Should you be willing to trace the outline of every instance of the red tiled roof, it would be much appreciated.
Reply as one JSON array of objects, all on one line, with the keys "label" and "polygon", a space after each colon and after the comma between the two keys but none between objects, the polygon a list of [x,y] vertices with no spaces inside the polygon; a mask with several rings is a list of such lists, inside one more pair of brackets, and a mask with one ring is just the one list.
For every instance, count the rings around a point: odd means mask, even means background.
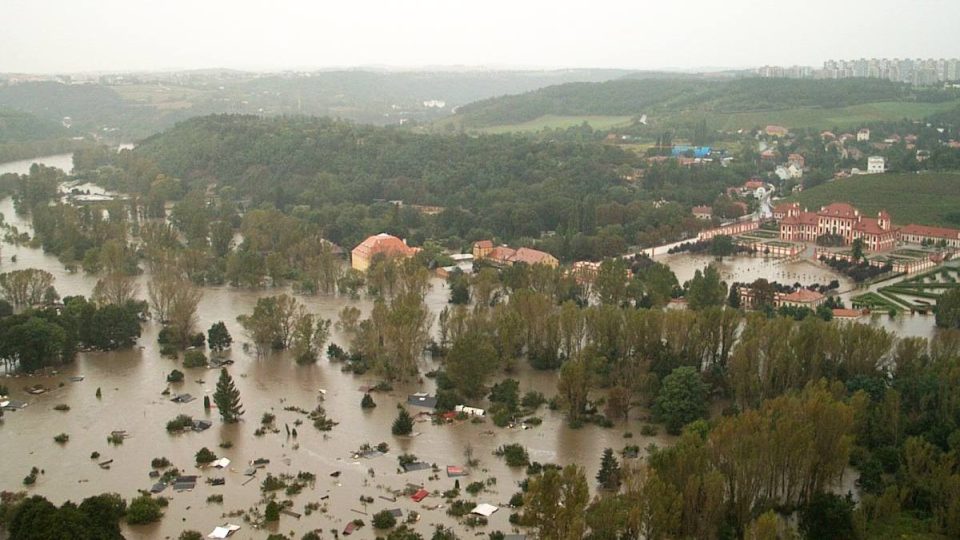
[{"label": "red tiled roof", "polygon": [[786,213],[790,210],[797,209],[801,208],[798,202],[791,202],[789,203],[782,203],[775,206],[774,212],[779,213]]},{"label": "red tiled roof", "polygon": [[749,180],[744,183],[744,188],[747,189],[754,190],[761,187],[764,187],[765,183],[759,180]]},{"label": "red tiled roof", "polygon": [[857,215],[857,211],[852,205],[845,203],[832,203],[823,207],[822,207],[818,214],[830,217],[851,218],[855,218]]},{"label": "red tiled roof", "polygon": [[814,226],[818,225],[818,218],[817,214],[810,212],[802,212],[797,215],[787,217],[781,220],[781,224],[792,225],[809,225]]},{"label": "red tiled roof", "polygon": [[542,251],[523,247],[515,251],[512,260],[514,262],[522,262],[531,265],[541,263],[548,263],[556,260],[552,255],[551,255]]},{"label": "red tiled roof", "polygon": [[494,260],[502,262],[507,262],[515,255],[516,251],[506,246],[498,246],[493,248],[487,257]]},{"label": "red tiled roof", "polygon": [[703,205],[705,206],[696,206],[692,208],[692,213],[695,214],[708,214],[708,215],[712,213],[712,207]]},{"label": "red tiled roof", "polygon": [[476,248],[483,249],[492,248],[493,244],[491,240],[482,240],[474,243],[474,247]]},{"label": "red tiled roof", "polygon": [[882,229],[877,221],[872,219],[865,219],[854,224],[853,229],[857,231],[869,234],[878,234],[876,235],[893,232],[889,229]]},{"label": "red tiled roof", "polygon": [[825,296],[817,292],[802,288],[795,292],[787,294],[782,297],[782,301],[801,303],[812,303],[821,299]]},{"label": "red tiled roof", "polygon": [[403,241],[396,237],[385,233],[381,233],[377,235],[370,236],[352,250],[353,256],[361,256],[369,259],[378,254],[383,254],[387,256],[408,256],[417,253],[420,249],[407,246]]},{"label": "red tiled roof", "polygon": [[900,234],[907,234],[932,237],[948,239],[960,239],[960,230],[954,229],[913,224],[909,224],[900,229]]}]

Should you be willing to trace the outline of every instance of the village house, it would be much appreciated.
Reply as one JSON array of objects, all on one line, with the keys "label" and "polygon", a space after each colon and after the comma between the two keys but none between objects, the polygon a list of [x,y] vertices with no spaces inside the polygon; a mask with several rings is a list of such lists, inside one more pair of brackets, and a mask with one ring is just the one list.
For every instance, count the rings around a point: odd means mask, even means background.
[{"label": "village house", "polygon": [[801,169],[803,169],[805,165],[805,158],[801,154],[795,153],[791,153],[788,157],[787,164],[794,164]]},{"label": "village house", "polygon": [[474,242],[472,252],[474,260],[479,260],[489,255],[493,248],[493,242],[490,240],[482,240],[480,241]]},{"label": "village house", "polygon": [[862,128],[857,132],[856,139],[859,142],[865,142],[870,140],[870,130],[866,128]]},{"label": "village house", "polygon": [[781,295],[777,295],[776,302],[777,307],[785,306],[792,307],[805,307],[814,310],[826,301],[826,297],[821,293],[800,287],[796,292]]},{"label": "village house", "polygon": [[767,136],[776,137],[785,137],[789,132],[787,128],[782,126],[774,125],[767,125],[764,131]]},{"label": "village house", "polygon": [[600,263],[591,261],[575,261],[571,267],[570,273],[575,279],[577,283],[582,285],[588,283],[592,283],[596,278],[599,271]]},{"label": "village house", "polygon": [[779,166],[775,169],[775,173],[780,180],[798,179],[802,177],[803,173],[802,167],[794,163],[790,163],[785,166],[783,165]]},{"label": "village house", "polygon": [[773,210],[773,218],[778,221],[793,214],[799,214],[801,210],[799,203],[795,202],[790,203],[782,203],[775,206]]},{"label": "village house", "polygon": [[[807,307],[814,310],[826,301],[826,297],[822,294],[805,288],[801,288],[792,293],[774,292],[772,302],[774,307],[790,306],[791,307]],[[748,285],[740,285],[737,290],[740,300],[740,305],[746,310],[758,309],[756,292],[752,286]]]},{"label": "village house", "polygon": [[897,237],[897,229],[893,227],[889,214],[884,211],[879,212],[876,219],[863,216],[857,209],[847,203],[833,203],[823,207],[818,212],[800,211],[799,205],[791,205],[783,208],[781,214],[786,214],[780,220],[780,240],[814,242],[819,236],[832,235],[842,237],[844,244],[850,245],[857,238],[863,239],[865,249],[873,251],[884,251],[894,248]]},{"label": "village house", "polygon": [[697,206],[693,207],[692,212],[693,216],[698,219],[704,220],[708,220],[712,219],[712,207],[704,205],[702,206]]},{"label": "village house", "polygon": [[382,233],[368,237],[351,251],[351,262],[352,268],[361,271],[366,271],[369,267],[372,260],[376,255],[382,255],[389,258],[400,257],[409,257],[414,255],[420,251],[420,248],[411,247],[407,246],[406,241],[385,233]]},{"label": "village house", "polygon": [[530,265],[541,264],[553,267],[559,266],[559,261],[551,255],[545,252],[534,249],[522,247],[515,250],[507,246],[492,247],[492,242],[488,240],[475,242],[473,250],[474,260],[485,260],[493,265],[502,267],[522,263]]},{"label": "village house", "polygon": [[870,156],[868,159],[867,174],[879,174],[885,172],[885,159],[881,156]]}]

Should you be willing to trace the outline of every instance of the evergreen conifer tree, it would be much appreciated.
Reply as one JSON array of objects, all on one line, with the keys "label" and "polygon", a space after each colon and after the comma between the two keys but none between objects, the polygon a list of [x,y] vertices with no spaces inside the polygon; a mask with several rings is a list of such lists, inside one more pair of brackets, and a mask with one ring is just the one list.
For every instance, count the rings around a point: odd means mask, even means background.
[{"label": "evergreen conifer tree", "polygon": [[239,392],[235,385],[233,380],[225,368],[221,368],[221,372],[214,395],[214,402],[217,406],[223,421],[229,423],[236,422],[243,413]]},{"label": "evergreen conifer tree", "polygon": [[393,435],[409,435],[413,429],[413,419],[406,409],[400,408],[398,415],[392,427],[392,431]]},{"label": "evergreen conifer tree", "polygon": [[611,448],[607,448],[603,452],[600,469],[596,477],[598,481],[604,489],[614,490],[618,488],[620,484],[620,466]]}]

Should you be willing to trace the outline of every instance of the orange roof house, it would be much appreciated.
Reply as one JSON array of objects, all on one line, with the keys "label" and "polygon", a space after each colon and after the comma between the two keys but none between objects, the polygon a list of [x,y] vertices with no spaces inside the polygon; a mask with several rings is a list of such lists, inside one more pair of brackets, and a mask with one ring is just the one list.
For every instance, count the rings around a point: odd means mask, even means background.
[{"label": "orange roof house", "polygon": [[[556,258],[545,252],[534,249],[523,247],[515,250],[507,246],[498,246],[492,248],[482,257],[497,266],[511,266],[517,263],[524,263],[529,265],[542,264],[553,267],[557,267],[560,263]],[[476,258],[477,243],[474,247]]]},{"label": "orange roof house", "polygon": [[825,300],[825,296],[820,293],[806,289],[801,288],[795,292],[783,295],[779,299],[779,305],[784,306],[808,307],[813,309],[822,304]]},{"label": "orange roof house", "polygon": [[708,206],[694,206],[692,209],[692,215],[698,219],[709,220],[712,218],[712,207]]},{"label": "orange roof house", "polygon": [[764,129],[765,133],[769,136],[773,136],[784,137],[788,134],[788,130],[786,127],[775,125],[769,125]]},{"label": "orange roof house", "polygon": [[522,247],[516,251],[512,260],[513,264],[520,262],[530,265],[539,264],[543,264],[548,266],[555,267],[559,265],[559,261],[551,255],[545,252],[529,248]]},{"label": "orange roof house", "polygon": [[392,258],[395,257],[410,257],[420,251],[420,248],[409,247],[405,241],[391,235],[383,233],[368,237],[351,251],[351,262],[354,269],[362,271],[367,271],[374,256],[379,255]]},{"label": "orange roof house", "polygon": [[484,258],[488,256],[493,249],[493,242],[490,240],[482,240],[480,241],[474,242],[472,250],[473,255],[475,260],[479,260]]}]

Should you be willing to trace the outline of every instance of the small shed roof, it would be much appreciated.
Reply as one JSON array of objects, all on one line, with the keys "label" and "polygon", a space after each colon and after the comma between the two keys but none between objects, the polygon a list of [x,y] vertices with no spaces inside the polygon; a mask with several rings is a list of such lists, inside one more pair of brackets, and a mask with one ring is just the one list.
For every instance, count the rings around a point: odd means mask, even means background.
[{"label": "small shed roof", "polygon": [[485,503],[481,503],[476,506],[471,512],[473,514],[482,515],[480,516],[488,517],[498,510],[498,507],[490,504]]}]

